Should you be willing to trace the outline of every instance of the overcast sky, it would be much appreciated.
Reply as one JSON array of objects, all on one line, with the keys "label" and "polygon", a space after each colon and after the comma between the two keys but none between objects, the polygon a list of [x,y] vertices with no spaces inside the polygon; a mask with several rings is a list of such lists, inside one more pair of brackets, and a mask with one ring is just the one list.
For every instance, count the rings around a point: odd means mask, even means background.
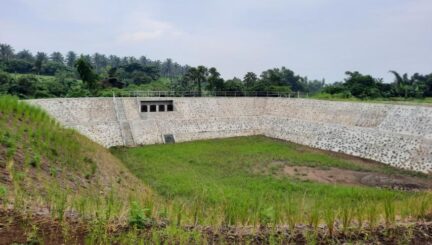
[{"label": "overcast sky", "polygon": [[98,53],[137,57],[144,55],[151,59],[171,58],[181,64],[215,66],[222,74],[224,78],[241,77],[248,71],[259,73],[266,69],[283,66],[311,79],[325,79],[329,82],[343,79],[345,70],[354,70],[391,80],[390,69],[411,73],[432,73],[432,0],[215,0],[211,1],[201,0],[6,0],[0,0],[0,43],[9,43],[17,50],[26,49],[45,52],[60,51],[64,53],[71,50],[81,53]]}]

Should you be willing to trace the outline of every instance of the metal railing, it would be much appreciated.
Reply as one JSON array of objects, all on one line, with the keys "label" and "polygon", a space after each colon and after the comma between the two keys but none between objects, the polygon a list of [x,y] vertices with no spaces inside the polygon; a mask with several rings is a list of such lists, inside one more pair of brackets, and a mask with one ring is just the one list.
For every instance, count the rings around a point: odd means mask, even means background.
[{"label": "metal railing", "polygon": [[309,97],[308,93],[296,92],[283,92],[261,91],[205,91],[201,92],[195,91],[117,91],[113,91],[113,95],[120,97],[273,97],[296,98],[305,98]]}]

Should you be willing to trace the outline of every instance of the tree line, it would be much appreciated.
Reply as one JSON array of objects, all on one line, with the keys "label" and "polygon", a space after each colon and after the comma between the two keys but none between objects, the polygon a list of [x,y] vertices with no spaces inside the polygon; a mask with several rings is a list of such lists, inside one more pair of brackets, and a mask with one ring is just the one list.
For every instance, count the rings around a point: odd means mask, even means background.
[{"label": "tree line", "polygon": [[348,98],[353,97],[361,99],[388,98],[396,97],[409,98],[423,98],[432,96],[432,73],[424,75],[417,73],[410,76],[406,73],[402,75],[397,72],[392,70],[390,73],[394,75],[394,81],[390,83],[384,83],[383,79],[375,78],[370,75],[365,75],[358,72],[351,72],[349,71],[345,73],[347,77],[343,82],[338,82],[325,86],[322,91],[325,94],[340,98]]},{"label": "tree line", "polygon": [[224,80],[215,67],[208,68],[204,66],[199,66],[197,67],[191,67],[183,77],[173,82],[174,90],[193,91],[199,91],[197,92],[208,91],[212,92],[223,91],[250,92],[254,91],[257,92],[300,92],[313,94],[319,92],[324,85],[325,81],[314,80],[310,81],[305,77],[301,77],[285,67],[269,69],[261,73],[260,76],[252,72],[247,72],[242,79],[235,77],[231,79]]},{"label": "tree line", "polygon": [[353,97],[362,99],[385,98],[391,97],[418,98],[432,96],[432,74],[424,75],[416,73],[411,76],[394,71],[390,71],[394,76],[394,81],[386,83],[381,79],[348,70],[345,81],[326,84],[325,80],[309,80],[306,76],[302,76],[285,67],[268,69],[259,74],[248,72],[241,78],[223,79],[217,69],[213,67],[181,65],[167,58],[164,62],[151,60],[143,56],[139,58],[131,57],[121,57],[96,53],[92,55],[84,54],[79,55],[71,50],[65,55],[59,52],[54,52],[49,55],[43,52],[38,52],[34,55],[28,50],[15,51],[12,46],[5,44],[0,44],[0,93],[6,93],[16,95],[22,98],[68,97],[99,96],[109,95],[112,90],[153,90],[194,91],[199,94],[208,92],[227,91],[234,91],[244,93],[256,91],[275,92],[299,92],[324,98],[326,97],[347,98]]},{"label": "tree line", "polygon": [[131,56],[125,57],[121,57],[114,55],[106,55],[98,53],[94,53],[93,55],[85,54],[78,55],[75,51],[68,51],[65,56],[60,52],[54,52],[50,54],[43,52],[37,52],[34,56],[30,51],[25,49],[15,53],[14,48],[8,44],[0,44],[0,68],[6,72],[15,73],[32,73],[40,75],[54,75],[60,71],[73,71],[76,61],[80,58],[85,60],[94,68],[96,73],[101,74],[107,74],[112,67],[120,67],[132,64],[139,64],[145,67],[154,67],[158,72],[160,76],[168,77],[172,78],[184,75],[189,68],[190,67],[181,65],[169,58],[162,62],[158,60],[153,61],[144,56],[137,58]]}]

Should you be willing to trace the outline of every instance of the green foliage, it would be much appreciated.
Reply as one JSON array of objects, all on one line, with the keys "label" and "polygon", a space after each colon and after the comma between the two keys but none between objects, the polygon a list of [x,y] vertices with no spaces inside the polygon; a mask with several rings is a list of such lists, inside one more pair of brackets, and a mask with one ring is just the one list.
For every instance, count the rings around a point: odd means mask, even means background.
[{"label": "green foliage", "polygon": [[[302,92],[306,91],[306,85],[303,78],[299,76],[294,74],[294,72],[284,67],[280,68],[276,68],[265,71],[260,76],[263,83],[268,85],[269,86],[288,86],[292,91],[296,91]],[[267,91],[269,90],[265,90],[263,91]]]},{"label": "green foliage", "polygon": [[380,84],[382,83],[380,80],[376,79],[369,75],[364,75],[358,72],[346,72],[347,77],[344,83],[337,83],[333,85],[328,86],[324,88],[323,92],[334,95],[335,94],[340,95],[337,97],[349,96],[347,97],[353,96],[360,99],[373,98],[381,97]]},{"label": "green foliage", "polygon": [[40,155],[39,154],[35,154],[32,160],[30,161],[30,165],[33,167],[38,167],[36,168],[40,167],[41,161]]},{"label": "green foliage", "polygon": [[12,77],[11,75],[5,72],[0,71],[0,95],[3,94],[7,93],[9,89],[10,83],[11,83],[13,78]]},{"label": "green foliage", "polygon": [[235,79],[228,80],[225,82],[223,91],[242,91],[243,89],[243,85],[241,80],[237,78],[233,78]]},{"label": "green foliage", "polygon": [[37,90],[38,92],[37,85],[37,81],[38,82],[37,78],[33,75],[25,75],[19,77],[15,80],[13,80],[9,89],[9,93],[13,95],[16,95],[22,98],[28,98],[35,97]]},{"label": "green foliage", "polygon": [[[309,80],[284,67],[269,69],[262,72],[259,77],[253,72],[247,72],[242,80],[236,78],[224,80],[215,67],[209,68],[202,66],[192,67],[182,66],[170,59],[163,61],[153,61],[143,56],[138,59],[134,57],[120,57],[113,55],[107,56],[103,54],[83,55],[77,61],[77,54],[71,50],[66,54],[66,58],[59,52],[54,52],[49,56],[43,52],[37,52],[34,57],[28,50],[23,50],[15,54],[13,48],[7,44],[0,44],[0,69],[9,73],[46,75],[55,76],[55,78],[44,82],[39,79],[23,80],[12,79],[0,73],[0,94],[12,94],[24,98],[64,97],[111,96],[109,89],[115,88],[116,92],[129,91],[134,89],[157,90],[195,91],[197,95],[220,91],[235,91],[237,96],[246,94],[246,92],[259,91],[279,93],[298,92],[310,95],[315,95],[319,98],[326,99],[343,99],[350,98],[365,99],[402,97],[407,98],[417,98],[432,97],[432,74],[423,75],[416,73],[411,76],[394,71],[390,71],[395,77],[394,83],[385,83],[380,79],[357,72],[346,72],[347,77],[344,82],[337,82],[326,86],[324,80]],[[157,87],[153,86],[160,78],[169,79],[169,86]],[[59,73],[68,74],[66,81],[64,76],[58,76]],[[82,82],[75,80],[78,74],[82,78]],[[28,89],[20,84],[31,85]]]},{"label": "green foliage", "polygon": [[[220,73],[218,72],[216,68],[213,67],[209,69],[209,76],[207,79],[208,83],[207,88],[207,90],[212,91],[220,91],[224,90],[224,80],[220,77]],[[239,91],[241,90],[236,90]]]},{"label": "green foliage", "polygon": [[0,96],[0,129],[0,142],[1,146],[6,148],[6,153],[8,158],[13,158],[17,150],[24,151],[29,157],[28,165],[39,168],[43,158],[60,164],[64,164],[74,168],[81,168],[91,172],[93,167],[89,164],[85,165],[81,159],[75,159],[80,152],[80,146],[76,139],[77,135],[73,130],[64,129],[41,109],[20,101],[16,97],[8,96]]},{"label": "green foliage", "polygon": [[413,98],[420,98],[432,96],[432,74],[426,75],[415,74],[410,77],[406,74],[401,75],[395,71],[390,71],[395,77],[394,83],[383,83],[381,79],[376,79],[369,75],[364,75],[356,71],[354,72],[346,72],[347,77],[343,83],[339,82],[324,87],[323,92],[337,98],[348,98],[352,96],[356,98],[363,99],[388,98],[394,97]]},{"label": "green foliage", "polygon": [[394,200],[392,197],[388,197],[384,202],[384,207],[385,219],[386,225],[393,225],[395,222],[396,218],[396,214],[395,209]]},{"label": "green foliage", "polygon": [[266,225],[270,223],[274,223],[274,222],[276,218],[276,212],[272,205],[268,207],[263,209],[262,209],[260,213],[260,223]]},{"label": "green foliage", "polygon": [[245,74],[243,81],[246,87],[246,88],[250,88],[254,86],[254,85],[258,80],[258,78],[256,74],[252,72],[249,72]]},{"label": "green foliage", "polygon": [[7,188],[5,186],[1,185],[0,186],[0,201],[4,201],[6,199],[7,193]]},{"label": "green foliage", "polygon": [[130,206],[129,215],[129,221],[128,219],[129,225],[130,225],[137,228],[141,228],[140,229],[152,224],[152,220],[149,214],[150,209],[146,208],[142,208],[136,201],[133,201]]},{"label": "green foliage", "polygon": [[80,76],[80,77],[92,94],[95,95],[99,86],[98,82],[98,75],[93,72],[93,68],[89,62],[85,59],[82,57],[76,61],[75,66]]},{"label": "green foliage", "polygon": [[[405,174],[411,173],[384,165],[370,167],[321,152],[310,152],[295,144],[273,140],[263,137],[241,137],[237,138],[191,142],[169,145],[153,145],[140,148],[120,149],[113,149],[113,153],[123,160],[126,166],[174,206],[172,219],[175,224],[195,224],[196,222],[208,224],[220,223],[225,225],[288,224],[293,227],[296,223],[309,223],[316,228],[323,221],[334,231],[338,219],[346,229],[351,226],[353,220],[379,220],[386,217],[384,205],[390,199],[393,206],[421,206],[422,202],[418,197],[424,196],[429,202],[431,197],[424,193],[413,193],[366,187],[322,184],[300,180],[282,175],[284,166],[334,167],[355,170]],[[410,216],[417,216],[416,212],[410,210]],[[273,168],[275,162],[280,164]],[[376,211],[370,208],[376,206]]]},{"label": "green foliage", "polygon": [[33,70],[33,64],[25,60],[15,59],[11,60],[10,60],[4,63],[4,70],[10,73],[31,73]]}]

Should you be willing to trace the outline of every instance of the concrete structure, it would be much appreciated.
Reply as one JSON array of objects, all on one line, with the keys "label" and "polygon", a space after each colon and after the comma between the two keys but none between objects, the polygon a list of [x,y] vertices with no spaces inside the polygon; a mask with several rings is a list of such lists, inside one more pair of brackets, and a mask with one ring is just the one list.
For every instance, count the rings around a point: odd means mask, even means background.
[{"label": "concrete structure", "polygon": [[[285,140],[321,149],[339,152],[374,160],[402,168],[425,172],[432,172],[432,107],[342,102],[322,101],[308,99],[229,97],[185,98],[151,98],[79,98],[30,100],[29,103],[41,106],[64,125],[75,129],[97,142],[107,147],[123,145],[139,145],[164,143],[164,135],[172,134],[177,142],[204,139],[262,134],[271,137]],[[173,111],[141,112],[143,102],[152,104],[156,99],[162,102],[153,104],[173,103]]]}]

